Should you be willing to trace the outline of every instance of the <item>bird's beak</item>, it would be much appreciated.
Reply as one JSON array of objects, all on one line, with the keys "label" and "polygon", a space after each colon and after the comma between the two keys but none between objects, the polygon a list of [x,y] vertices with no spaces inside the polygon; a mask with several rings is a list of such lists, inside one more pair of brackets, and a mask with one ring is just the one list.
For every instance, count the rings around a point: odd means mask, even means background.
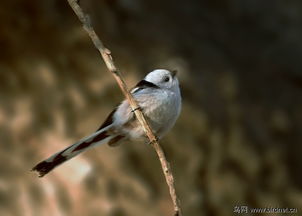
[{"label": "bird's beak", "polygon": [[172,70],[171,72],[173,79],[177,73],[177,70]]}]

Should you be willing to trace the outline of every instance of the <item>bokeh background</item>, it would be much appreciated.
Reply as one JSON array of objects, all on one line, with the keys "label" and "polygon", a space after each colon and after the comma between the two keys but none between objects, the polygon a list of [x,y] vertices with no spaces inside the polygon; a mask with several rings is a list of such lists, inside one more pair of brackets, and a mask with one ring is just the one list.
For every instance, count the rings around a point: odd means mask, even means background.
[{"label": "bokeh background", "polygon": [[[133,86],[147,73],[155,68],[178,69],[182,89],[183,107],[181,115],[172,131],[161,141],[174,172],[177,189],[185,216],[222,216],[235,215],[234,206],[263,207],[282,207],[297,208],[301,216],[302,195],[302,2],[298,0],[190,0],[186,1],[158,0],[81,0],[81,5],[90,15],[96,30],[105,44],[111,51],[129,86]],[[94,131],[102,122],[110,111],[123,97],[113,78],[106,69],[102,60],[66,1],[61,0],[45,1],[34,0],[30,1],[13,0],[0,3],[0,200],[0,216],[152,216],[172,214],[172,205],[157,156],[151,147],[140,143],[132,143],[115,148],[104,145],[89,151],[63,165],[41,179],[29,171],[37,162]]]}]

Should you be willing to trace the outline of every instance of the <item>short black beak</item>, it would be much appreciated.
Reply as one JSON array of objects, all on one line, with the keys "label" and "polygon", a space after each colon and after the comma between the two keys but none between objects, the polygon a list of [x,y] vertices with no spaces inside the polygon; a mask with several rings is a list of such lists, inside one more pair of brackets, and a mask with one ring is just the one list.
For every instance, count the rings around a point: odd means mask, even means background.
[{"label": "short black beak", "polygon": [[171,72],[173,79],[177,73],[177,70],[172,70]]}]

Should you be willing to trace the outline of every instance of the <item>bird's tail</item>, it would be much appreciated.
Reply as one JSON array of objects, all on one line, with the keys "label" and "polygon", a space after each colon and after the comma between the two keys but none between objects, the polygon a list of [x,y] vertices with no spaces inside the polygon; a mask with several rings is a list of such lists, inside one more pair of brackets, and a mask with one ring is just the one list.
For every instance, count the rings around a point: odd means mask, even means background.
[{"label": "bird's tail", "polygon": [[63,150],[56,153],[45,160],[42,161],[35,166],[32,170],[38,172],[39,176],[39,177],[43,177],[45,175],[53,169],[58,166],[77,155],[91,147],[96,145],[97,144],[101,144],[106,143],[115,137],[115,136],[110,135],[107,130],[109,126],[96,132],[89,136],[84,138],[76,143],[68,147]]}]

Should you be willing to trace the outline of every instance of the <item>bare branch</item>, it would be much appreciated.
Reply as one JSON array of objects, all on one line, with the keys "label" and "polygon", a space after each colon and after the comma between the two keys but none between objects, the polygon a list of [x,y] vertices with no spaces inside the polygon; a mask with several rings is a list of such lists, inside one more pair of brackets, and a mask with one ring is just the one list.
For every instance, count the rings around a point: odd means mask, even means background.
[{"label": "bare branch", "polygon": [[129,92],[127,86],[122,77],[119,71],[115,65],[110,52],[103,44],[92,27],[89,16],[83,12],[83,11],[76,0],[68,0],[68,2],[75,13],[83,25],[83,27],[90,37],[96,47],[100,53],[108,69],[112,74],[117,82],[122,91],[129,103],[137,118],[144,130],[149,139],[151,144],[155,150],[159,158],[166,181],[169,188],[170,195],[172,199],[174,207],[175,216],[181,216],[181,210],[177,196],[174,184],[174,178],[169,165],[162,148],[161,148],[156,137],[153,133],[151,128],[149,124],[146,120],[137,103]]}]

